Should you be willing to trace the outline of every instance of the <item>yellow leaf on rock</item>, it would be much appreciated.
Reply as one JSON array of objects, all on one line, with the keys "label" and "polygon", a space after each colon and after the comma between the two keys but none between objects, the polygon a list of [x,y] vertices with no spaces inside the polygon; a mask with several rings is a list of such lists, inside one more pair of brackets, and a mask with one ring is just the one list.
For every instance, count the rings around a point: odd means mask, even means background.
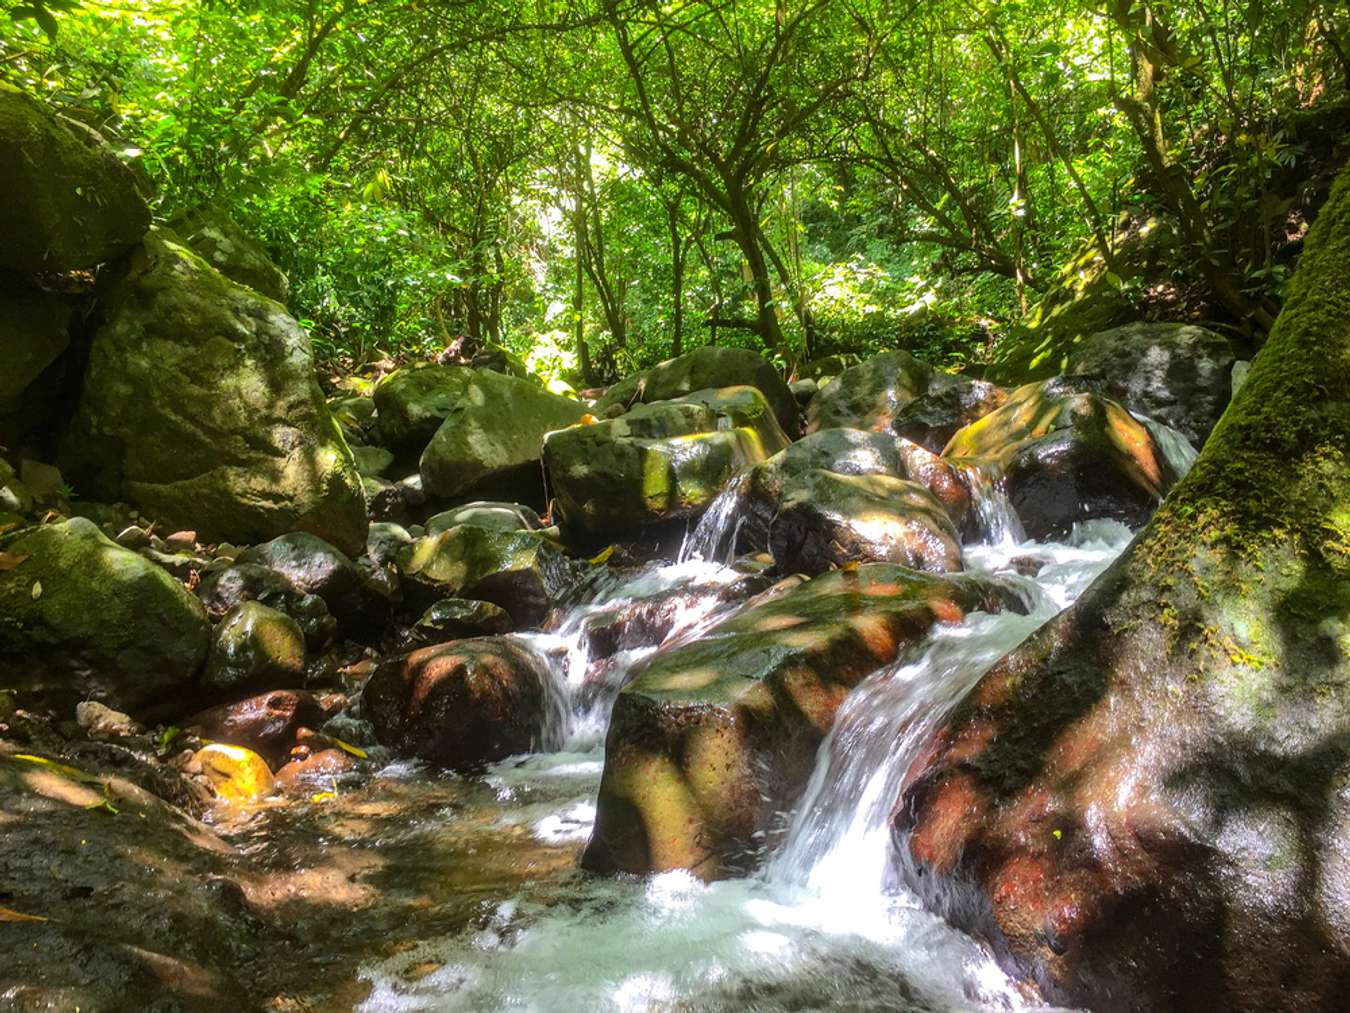
[{"label": "yellow leaf on rock", "polygon": [[47,917],[27,914],[4,907],[0,907],[0,922],[8,922],[12,923],[23,922],[46,922],[50,920]]},{"label": "yellow leaf on rock", "polygon": [[590,559],[589,562],[592,565],[602,565],[612,556],[615,550],[615,546],[611,545]]},{"label": "yellow leaf on rock", "polygon": [[334,738],[333,741],[336,746],[342,750],[358,758],[363,759],[368,758],[368,753],[364,750],[358,747],[345,742],[339,739]]}]

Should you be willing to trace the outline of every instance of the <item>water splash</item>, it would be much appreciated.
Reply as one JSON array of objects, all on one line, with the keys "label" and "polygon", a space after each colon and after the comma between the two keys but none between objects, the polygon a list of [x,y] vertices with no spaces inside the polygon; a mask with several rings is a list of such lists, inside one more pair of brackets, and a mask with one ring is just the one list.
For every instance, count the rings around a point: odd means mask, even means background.
[{"label": "water splash", "polygon": [[1174,477],[1177,482],[1186,475],[1200,453],[1184,435],[1175,429],[1141,414],[1135,413],[1135,417],[1146,427],[1163,457],[1165,463]]},{"label": "water splash", "polygon": [[953,461],[960,470],[971,496],[982,541],[990,544],[1013,545],[1025,541],[1026,537],[1023,526],[1007,494],[1004,476],[991,462]]}]

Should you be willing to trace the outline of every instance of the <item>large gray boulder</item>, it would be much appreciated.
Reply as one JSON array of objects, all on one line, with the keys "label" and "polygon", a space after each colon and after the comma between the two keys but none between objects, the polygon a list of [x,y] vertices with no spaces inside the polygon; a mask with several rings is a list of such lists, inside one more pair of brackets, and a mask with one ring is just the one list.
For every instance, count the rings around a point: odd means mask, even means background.
[{"label": "large gray boulder", "polygon": [[134,175],[86,128],[60,120],[42,101],[0,81],[0,191],[5,195],[0,204],[0,267],[24,273],[89,268],[126,252],[140,240],[151,223],[150,211],[137,189]]},{"label": "large gray boulder", "polygon": [[205,539],[249,544],[295,530],[312,532],[354,556],[363,550],[367,526],[364,496],[350,450],[327,408],[317,382],[309,338],[281,305],[230,281],[166,233],[152,232],[104,296],[79,408],[61,449],[62,469],[85,497],[127,501],[170,528],[193,528]]},{"label": "large gray boulder", "polygon": [[425,363],[419,363],[400,368],[389,374],[375,387],[372,399],[377,417],[380,443],[405,460],[415,461],[426,447],[452,409],[460,402],[474,372],[465,367]]},{"label": "large gray boulder", "polygon": [[161,568],[106,538],[90,520],[78,518],[26,529],[0,537],[0,553],[7,562],[0,569],[0,686],[26,692],[45,702],[71,707],[79,700],[96,699],[116,709],[137,712],[187,699],[208,648],[210,630],[204,610],[195,597]]},{"label": "large gray boulder", "polygon": [[596,415],[605,415],[618,410],[627,410],[636,405],[679,398],[699,390],[745,385],[756,387],[772,407],[779,424],[789,433],[797,432],[798,405],[791,390],[775,368],[755,352],[744,349],[704,346],[629,377],[614,385],[595,404]]},{"label": "large gray boulder", "polygon": [[540,458],[545,437],[551,432],[577,424],[588,411],[581,403],[549,393],[531,382],[488,370],[473,370],[466,379],[458,400],[448,407],[442,422],[421,455],[419,468],[427,493],[444,498],[479,497],[504,497],[521,502],[543,502],[543,484]]},{"label": "large gray boulder", "polygon": [[1131,409],[1181,432],[1198,448],[1207,438],[1230,400],[1231,374],[1236,358],[1227,337],[1201,327],[1176,323],[1134,323],[1090,335],[1070,351],[1067,373],[1098,378],[1104,382],[1106,393]]},{"label": "large gray boulder", "polygon": [[934,378],[933,368],[904,351],[893,351],[879,354],[843,371],[818,391],[807,407],[807,434],[828,428],[847,428],[876,431],[889,431],[896,412],[906,404],[927,391]]}]

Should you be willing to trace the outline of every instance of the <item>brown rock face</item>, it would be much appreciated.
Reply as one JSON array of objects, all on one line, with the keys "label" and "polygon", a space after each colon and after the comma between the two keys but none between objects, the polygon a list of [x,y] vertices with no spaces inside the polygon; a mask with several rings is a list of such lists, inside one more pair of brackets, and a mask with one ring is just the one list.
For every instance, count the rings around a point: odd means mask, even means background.
[{"label": "brown rock face", "polygon": [[249,749],[261,755],[275,767],[282,762],[296,741],[297,734],[302,727],[317,727],[338,712],[346,702],[341,694],[322,695],[302,690],[277,690],[206,710],[188,719],[185,726],[197,732],[204,738]]},{"label": "brown rock face", "polygon": [[763,601],[713,629],[697,641],[659,655],[618,695],[610,726],[595,829],[582,863],[595,871],[649,872],[685,868],[708,880],[753,867],[776,812],[788,808],[808,780],[817,750],[846,694],[866,676],[915,650],[934,623],[959,622],[970,609],[996,610],[1007,604],[997,589],[969,578],[931,576],[883,563],[822,576],[783,593],[767,593]]},{"label": "brown rock face", "polygon": [[384,661],[366,685],[363,698],[366,715],[373,723],[379,740],[403,755],[415,756],[453,769],[471,769],[533,748],[543,733],[548,704],[548,676],[536,658],[519,644],[504,638],[478,638],[434,646]]}]

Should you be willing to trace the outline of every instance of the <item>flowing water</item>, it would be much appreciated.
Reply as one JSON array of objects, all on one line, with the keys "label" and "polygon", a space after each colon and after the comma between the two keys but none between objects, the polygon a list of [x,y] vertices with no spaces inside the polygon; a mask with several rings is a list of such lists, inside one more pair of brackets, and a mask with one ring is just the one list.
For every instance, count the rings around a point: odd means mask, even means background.
[{"label": "flowing water", "polygon": [[[488,828],[512,841],[512,870],[472,893],[473,910],[439,933],[421,922],[404,926],[392,957],[367,963],[359,972],[366,1011],[457,1010],[927,1010],[1023,1008],[1023,1000],[980,945],[924,911],[893,875],[887,818],[919,744],[999,657],[1075,597],[1124,548],[1130,532],[1114,522],[1088,522],[1064,544],[1020,543],[998,501],[983,504],[994,538],[966,549],[967,567],[1015,585],[1029,607],[1028,615],[976,613],[936,634],[921,659],[877,672],[849,696],[818,756],[816,771],[790,821],[784,841],[756,877],[704,884],[681,872],[646,877],[594,877],[575,870],[574,860],[593,823],[607,712],[630,667],[654,652],[688,641],[740,607],[727,591],[744,576],[720,563],[734,538],[737,496],[727,495],[688,539],[679,563],[653,568],[599,593],[554,632],[520,637],[550,663],[557,685],[559,719],[540,753],[500,763],[465,791],[477,794],[467,832],[465,806],[434,811],[418,821],[419,840],[436,840],[451,860],[491,864]],[[590,657],[588,632],[618,609],[662,605],[657,641],[628,647],[606,661]],[[405,764],[383,772],[391,784],[409,784],[422,774]]]}]

